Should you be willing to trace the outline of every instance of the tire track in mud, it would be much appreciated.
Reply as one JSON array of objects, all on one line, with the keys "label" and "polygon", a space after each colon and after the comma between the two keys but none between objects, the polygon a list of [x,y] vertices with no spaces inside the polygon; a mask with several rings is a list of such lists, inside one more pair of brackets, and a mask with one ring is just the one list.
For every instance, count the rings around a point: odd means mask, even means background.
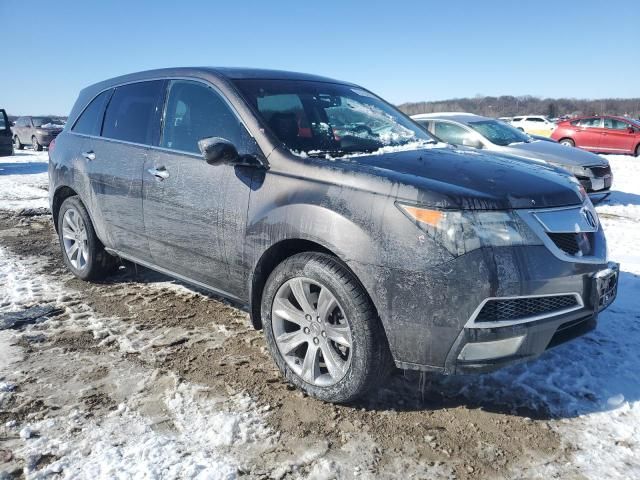
[{"label": "tire track in mud", "polygon": [[[73,278],[63,269],[57,242],[47,217],[24,218],[0,213],[0,246],[17,258],[36,260],[33,268],[59,282],[62,291],[75,291],[76,296],[56,300],[70,310],[47,322],[47,341],[21,331],[26,363],[47,351],[63,352],[57,361],[74,362],[67,369],[96,357],[106,357],[87,370],[84,381],[96,383],[111,375],[125,364],[130,371],[153,372],[153,379],[144,378],[147,392],[133,401],[139,414],[155,420],[154,430],[176,431],[175,415],[161,415],[166,405],[163,392],[176,392],[176,384],[201,385],[209,396],[251,402],[251,408],[240,412],[260,411],[258,436],[250,437],[243,444],[247,451],[237,459],[236,468],[250,478],[386,478],[408,477],[455,478],[513,477],[515,471],[524,476],[534,476],[538,463],[567,462],[571,449],[561,442],[546,412],[522,409],[506,400],[504,405],[479,401],[472,403],[461,393],[465,382],[397,373],[379,393],[355,406],[332,406],[306,397],[283,382],[266,351],[261,332],[253,331],[246,313],[217,298],[180,285],[156,273],[126,264],[117,274],[101,284],[88,284]],[[114,392],[83,392],[84,412],[101,421],[128,399],[124,386]],[[42,421],[48,417],[46,409],[42,411]],[[224,453],[234,455],[230,445]],[[233,400],[226,408],[238,407]],[[61,375],[60,384],[69,379]]]}]

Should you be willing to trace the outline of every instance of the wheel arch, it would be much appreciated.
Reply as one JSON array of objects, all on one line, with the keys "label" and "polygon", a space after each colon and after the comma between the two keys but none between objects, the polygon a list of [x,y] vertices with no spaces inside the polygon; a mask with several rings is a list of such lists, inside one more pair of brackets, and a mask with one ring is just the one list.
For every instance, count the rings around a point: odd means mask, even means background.
[{"label": "wheel arch", "polygon": [[56,189],[54,194],[51,209],[52,216],[55,230],[58,231],[58,216],[63,202],[68,198],[74,196],[78,196],[86,208],[86,204],[82,200],[77,192],[68,186],[61,186]]},{"label": "wheel arch", "polygon": [[[312,252],[323,253],[332,257],[351,273],[367,294],[377,314],[379,315],[377,307],[368,290],[355,271],[336,253],[330,248],[315,240],[299,238],[289,238],[277,242],[264,251],[257,263],[250,277],[249,294],[250,301],[249,310],[252,324],[256,330],[262,330],[261,310],[262,296],[265,284],[269,276],[278,265],[288,258],[299,253]],[[384,326],[382,329],[386,336]]]}]

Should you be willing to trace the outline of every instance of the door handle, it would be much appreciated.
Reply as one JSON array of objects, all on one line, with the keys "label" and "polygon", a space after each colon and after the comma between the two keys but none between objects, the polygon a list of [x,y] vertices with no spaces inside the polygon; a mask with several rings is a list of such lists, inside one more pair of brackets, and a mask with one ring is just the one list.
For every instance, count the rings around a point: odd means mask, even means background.
[{"label": "door handle", "polygon": [[161,168],[151,168],[147,170],[150,174],[154,176],[159,180],[161,180],[161,181],[166,179],[170,176],[168,171],[163,167],[159,167]]},{"label": "door handle", "polygon": [[82,155],[85,159],[91,161],[95,160],[96,156],[94,152],[93,151],[89,151],[87,152],[83,152]]}]

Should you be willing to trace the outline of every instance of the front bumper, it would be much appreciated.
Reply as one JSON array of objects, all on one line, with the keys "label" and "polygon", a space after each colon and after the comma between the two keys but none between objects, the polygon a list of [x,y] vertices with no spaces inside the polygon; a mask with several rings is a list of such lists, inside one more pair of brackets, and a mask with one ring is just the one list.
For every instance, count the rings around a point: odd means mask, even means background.
[{"label": "front bumper", "polygon": [[613,302],[617,294],[619,267],[616,263],[610,262],[607,267],[592,275],[589,287],[589,297],[583,307],[572,312],[553,316],[544,319],[507,326],[490,328],[464,328],[451,349],[445,363],[445,372],[458,374],[486,372],[495,370],[504,366],[533,359],[541,355],[545,350],[580,336],[596,328],[598,314]]},{"label": "front bumper", "polygon": [[[492,370],[511,363],[532,359],[551,346],[584,333],[594,328],[598,311],[594,305],[597,275],[608,268],[618,267],[603,262],[570,262],[553,253],[544,245],[491,248],[479,249],[457,258],[438,268],[426,272],[404,271],[360,264],[352,266],[371,295],[382,321],[396,365],[400,368],[449,373]],[[479,306],[488,298],[550,296],[568,292],[575,293],[581,300],[579,308],[523,323],[501,327],[480,328],[469,324]],[[458,358],[468,343],[500,340],[523,336],[515,351],[498,357],[479,360],[468,360]],[[503,351],[505,345],[497,345]]]},{"label": "front bumper", "polygon": [[57,137],[59,133],[52,133],[48,134],[37,134],[35,135],[37,140],[39,144],[45,147],[48,147],[53,140]]}]

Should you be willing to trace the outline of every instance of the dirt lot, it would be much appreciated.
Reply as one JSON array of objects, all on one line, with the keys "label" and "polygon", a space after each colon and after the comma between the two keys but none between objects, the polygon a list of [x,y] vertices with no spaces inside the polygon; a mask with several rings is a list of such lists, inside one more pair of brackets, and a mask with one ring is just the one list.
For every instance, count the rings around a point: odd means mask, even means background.
[{"label": "dirt lot", "polygon": [[[562,445],[545,411],[521,411],[508,404],[470,402],[464,392],[465,380],[423,376],[398,371],[377,395],[353,406],[332,406],[307,397],[283,382],[267,353],[262,335],[251,328],[246,312],[205,293],[173,283],[159,274],[125,263],[116,275],[101,284],[84,283],[69,276],[63,268],[57,241],[48,217],[4,214],[0,217],[0,245],[17,257],[35,263],[39,272],[60,282],[63,291],[77,292],[67,298],[58,298],[57,311],[48,313],[41,325],[56,324],[42,335],[36,329],[20,336],[22,378],[18,388],[22,392],[0,411],[0,423],[5,425],[55,416],[62,405],[53,403],[51,392],[58,390],[58,402],[80,404],[84,415],[98,419],[113,409],[136,390],[104,380],[116,370],[150,372],[161,384],[169,379],[204,386],[217,397],[248,395],[263,416],[269,436],[269,446],[246,443],[240,454],[241,473],[253,478],[384,476],[473,478],[525,476],[539,464],[568,461],[570,448]],[[20,478],[26,467],[36,473],[56,458],[44,455],[22,459],[11,453],[17,444],[16,436],[0,430],[0,448],[8,471]],[[123,341],[96,334],[95,326],[77,327],[84,311],[87,318],[102,318],[121,323],[121,332],[135,331],[145,348],[128,348]],[[150,399],[160,387],[150,380],[142,390]],[[146,399],[138,411],[154,416],[153,402]],[[159,421],[153,428],[173,430],[171,421]],[[315,463],[319,459],[330,460],[323,464],[325,476]],[[13,327],[26,333],[26,325]]]}]

